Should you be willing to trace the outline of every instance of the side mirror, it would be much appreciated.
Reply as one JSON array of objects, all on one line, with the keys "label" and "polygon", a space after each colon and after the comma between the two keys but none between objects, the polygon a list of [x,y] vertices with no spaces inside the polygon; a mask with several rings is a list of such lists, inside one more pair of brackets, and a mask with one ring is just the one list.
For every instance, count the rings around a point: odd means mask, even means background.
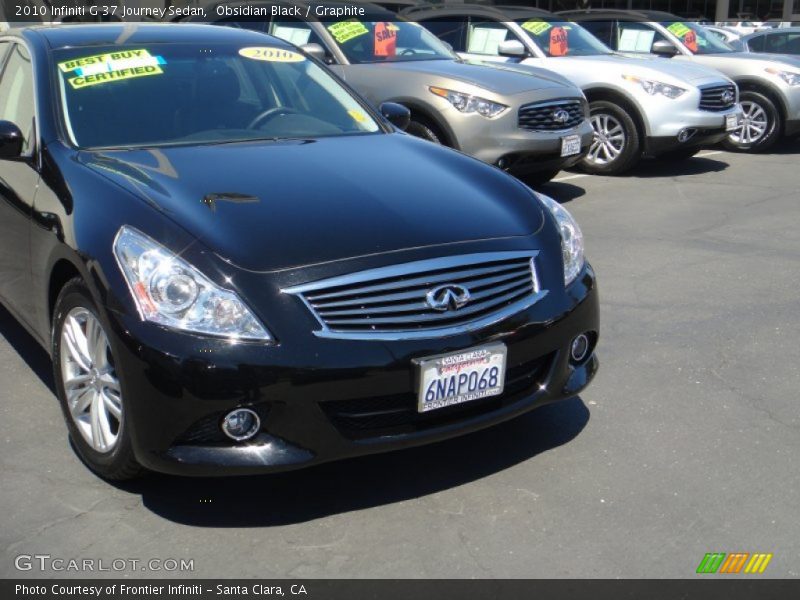
[{"label": "side mirror", "polygon": [[669,58],[674,56],[678,54],[678,50],[672,43],[667,40],[657,40],[652,45],[651,52],[658,56]]},{"label": "side mirror", "polygon": [[505,40],[498,45],[498,54],[501,56],[513,58],[524,58],[528,56],[528,52],[522,42],[518,40]]},{"label": "side mirror", "polygon": [[317,43],[308,43],[301,46],[300,47],[304,52],[314,58],[327,64],[330,63],[330,56],[323,46]]},{"label": "side mirror", "polygon": [[21,154],[24,140],[23,134],[17,125],[9,121],[0,121],[0,159],[8,159],[19,158]]},{"label": "side mirror", "polygon": [[403,131],[407,128],[410,122],[410,110],[406,107],[400,104],[392,102],[385,102],[380,105],[379,109],[382,115],[386,119],[397,128]]}]

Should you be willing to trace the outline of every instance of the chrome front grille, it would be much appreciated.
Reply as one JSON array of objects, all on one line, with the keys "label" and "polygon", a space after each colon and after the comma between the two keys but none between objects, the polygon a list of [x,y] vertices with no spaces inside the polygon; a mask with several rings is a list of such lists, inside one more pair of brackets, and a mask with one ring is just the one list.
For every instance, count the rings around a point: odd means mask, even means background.
[{"label": "chrome front grille", "polygon": [[521,107],[518,112],[518,127],[533,131],[556,131],[576,127],[585,117],[584,104],[581,100],[569,99],[527,104]]},{"label": "chrome front grille", "polygon": [[[540,288],[535,265],[536,251],[473,254],[425,260],[364,271],[282,290],[300,297],[322,326],[315,334],[322,337],[361,339],[403,339],[436,337],[469,331],[490,325],[530,306],[547,294]],[[468,293],[464,296],[459,295],[462,290]]]},{"label": "chrome front grille", "polygon": [[714,111],[722,111],[727,110],[735,105],[737,96],[735,84],[726,84],[701,88],[701,97],[699,107],[701,110]]}]

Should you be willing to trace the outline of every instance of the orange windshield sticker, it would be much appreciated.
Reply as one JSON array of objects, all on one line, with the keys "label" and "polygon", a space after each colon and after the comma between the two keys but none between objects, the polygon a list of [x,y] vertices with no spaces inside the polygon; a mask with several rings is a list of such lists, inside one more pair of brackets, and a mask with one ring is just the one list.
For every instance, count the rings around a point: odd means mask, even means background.
[{"label": "orange windshield sticker", "polygon": [[693,53],[698,53],[698,39],[696,34],[694,30],[690,30],[683,36],[683,42],[686,47]]},{"label": "orange windshield sticker", "polygon": [[396,55],[397,27],[389,23],[383,22],[379,22],[375,25],[374,32],[374,55],[377,57],[392,57]]},{"label": "orange windshield sticker", "polygon": [[549,54],[554,57],[562,56],[566,56],[568,52],[568,32],[562,27],[554,27],[550,33]]}]

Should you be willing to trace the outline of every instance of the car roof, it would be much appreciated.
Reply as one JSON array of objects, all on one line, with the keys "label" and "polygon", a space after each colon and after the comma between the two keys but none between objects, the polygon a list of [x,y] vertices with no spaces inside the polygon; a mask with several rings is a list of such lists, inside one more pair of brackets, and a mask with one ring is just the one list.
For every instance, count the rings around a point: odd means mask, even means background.
[{"label": "car roof", "polygon": [[682,21],[679,16],[666,12],[645,10],[635,11],[607,9],[588,9],[584,10],[570,10],[557,12],[556,14],[566,16],[577,21],[584,19],[601,21],[607,20],[643,21],[650,22],[675,21]]},{"label": "car roof", "polygon": [[291,48],[292,46],[283,40],[252,31],[201,24],[139,23],[109,23],[101,24],[36,25],[19,29],[16,32],[31,31],[42,37],[51,48],[56,48],[128,44],[185,43],[197,42],[218,43],[257,43],[264,44],[266,40],[272,46]]},{"label": "car roof", "polygon": [[772,35],[788,33],[800,33],[800,27],[788,27],[786,28],[772,28],[764,30],[757,31],[742,37],[741,40],[748,40],[757,37],[767,35]]},{"label": "car roof", "polygon": [[422,4],[404,9],[399,14],[413,18],[422,14],[426,16],[431,15],[441,16],[465,14],[491,16],[504,21],[512,21],[519,18],[530,17],[535,17],[555,19],[560,18],[556,14],[542,9],[530,8],[522,6],[512,6],[502,5],[445,3],[446,4]]}]

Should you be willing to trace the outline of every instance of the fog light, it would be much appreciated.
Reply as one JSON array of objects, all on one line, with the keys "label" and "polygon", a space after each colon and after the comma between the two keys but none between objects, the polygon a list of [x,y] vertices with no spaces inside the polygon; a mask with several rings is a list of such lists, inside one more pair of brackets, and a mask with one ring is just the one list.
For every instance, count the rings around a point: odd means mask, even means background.
[{"label": "fog light", "polygon": [[261,425],[259,416],[253,411],[249,409],[240,408],[232,411],[225,416],[221,426],[224,433],[230,438],[236,441],[244,441],[249,439],[256,435],[259,430]]},{"label": "fog light", "polygon": [[584,334],[580,334],[573,339],[571,346],[570,355],[573,362],[580,363],[587,355],[590,345],[588,337]]},{"label": "fog light", "polygon": [[684,129],[679,132],[677,138],[680,143],[684,143],[690,140],[694,136],[697,131],[696,129],[688,128],[689,129]]}]

